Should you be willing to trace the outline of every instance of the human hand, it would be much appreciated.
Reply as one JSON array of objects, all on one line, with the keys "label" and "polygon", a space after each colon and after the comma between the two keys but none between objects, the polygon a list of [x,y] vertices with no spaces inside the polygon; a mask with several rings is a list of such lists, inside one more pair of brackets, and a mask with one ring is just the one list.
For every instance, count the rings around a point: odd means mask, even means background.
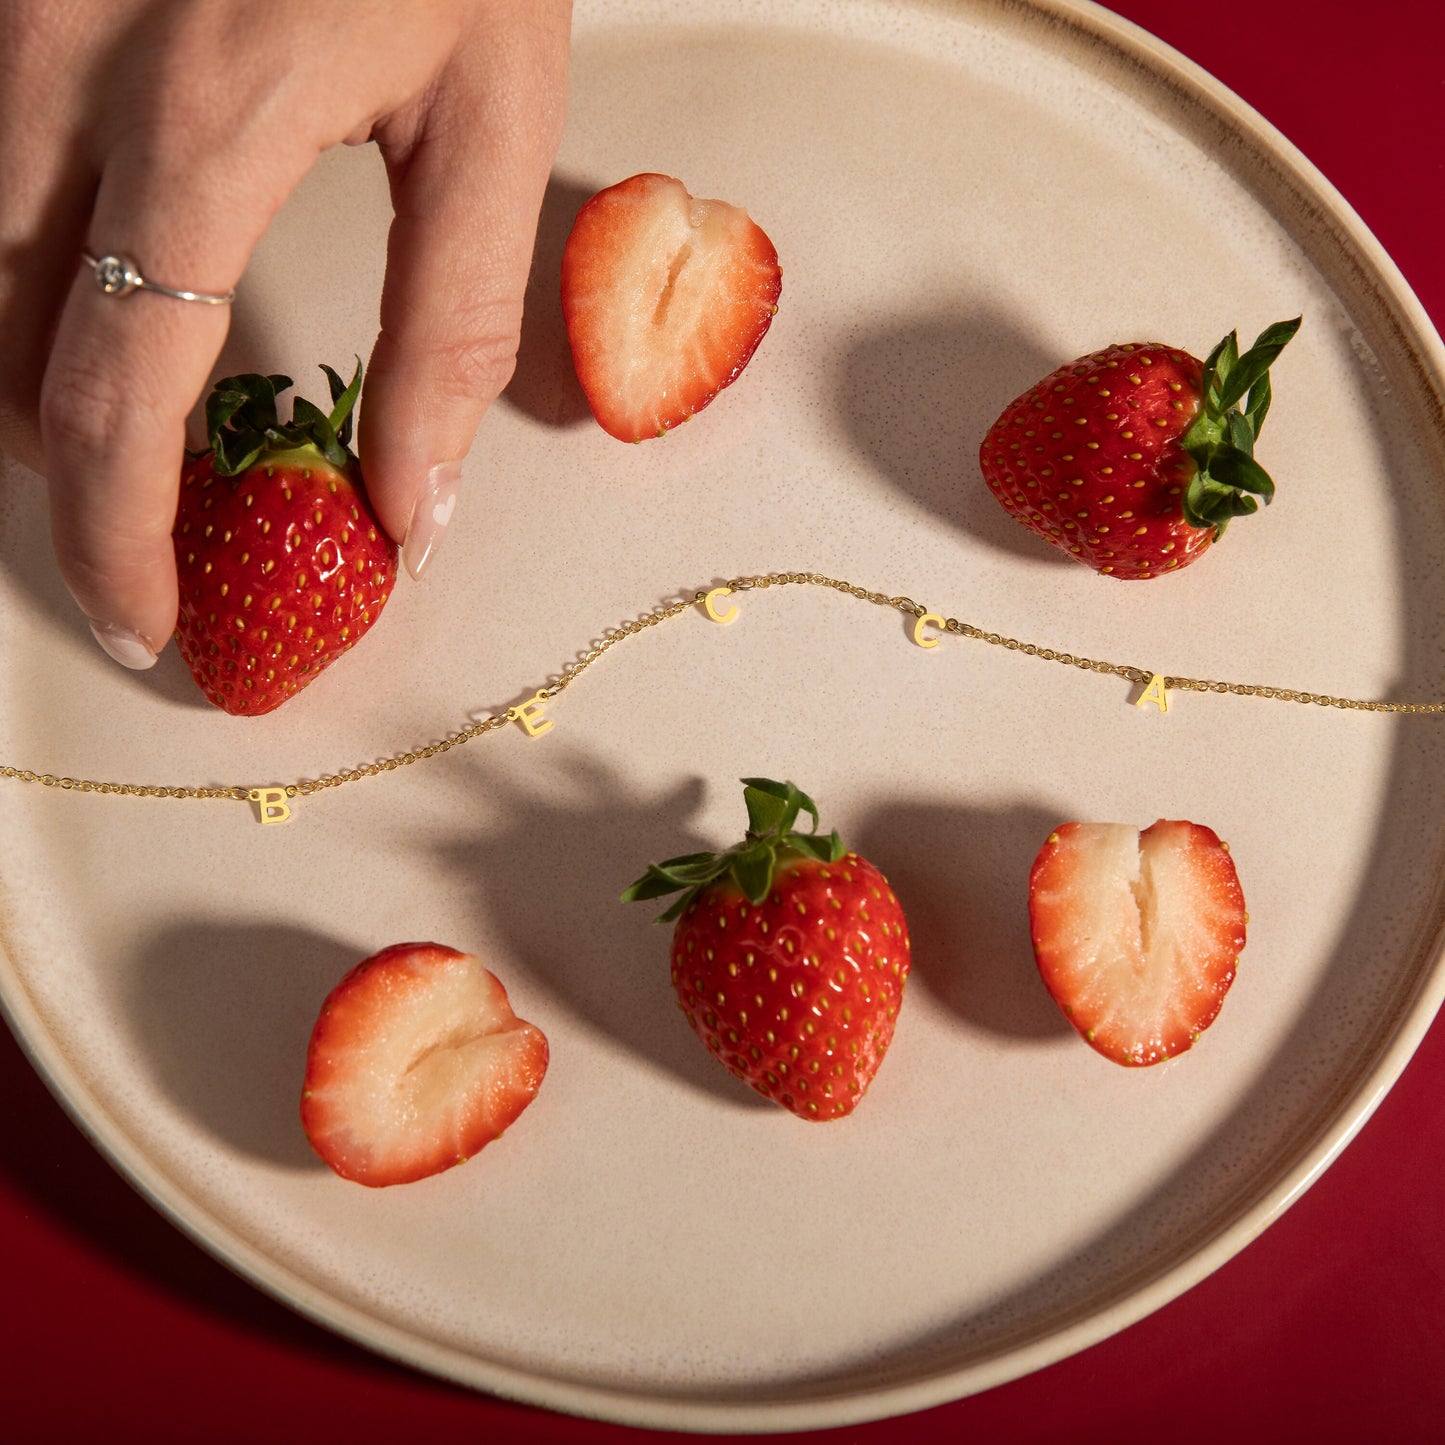
[{"label": "human hand", "polygon": [[129,667],[150,667],[175,625],[178,592],[171,539],[187,417],[206,386],[226,335],[230,309],[140,292],[121,298],[104,295],[81,255],[125,254],[158,283],[200,292],[232,291],[270,220],[324,149],[375,140],[387,166],[393,206],[379,335],[368,368],[359,441],[369,496],[414,577],[436,548],[476,426],[511,375],[538,212],[563,122],[571,0],[307,0],[70,0],[0,0],[0,446],[48,478],[58,568],[105,651]]}]

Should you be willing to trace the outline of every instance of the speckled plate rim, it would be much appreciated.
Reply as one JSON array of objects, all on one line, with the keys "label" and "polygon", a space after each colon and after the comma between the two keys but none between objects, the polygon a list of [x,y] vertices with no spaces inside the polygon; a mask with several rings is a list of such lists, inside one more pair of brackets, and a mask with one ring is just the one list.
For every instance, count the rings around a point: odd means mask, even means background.
[{"label": "speckled plate rim", "polygon": [[[521,1370],[429,1342],[341,1301],[249,1244],[168,1178],[100,1103],[34,1010],[0,936],[0,1010],[37,1072],[90,1141],[146,1199],[199,1245],[251,1283],[318,1324],[405,1365],[498,1396],[575,1415],[661,1429],[742,1432],[818,1429],[906,1414],[990,1389],[1068,1357],[1124,1329],[1186,1292],[1253,1241],[1318,1179],[1357,1134],[1409,1062],[1445,1000],[1445,898],[1437,898],[1419,953],[1419,971],[1369,1057],[1362,1058],[1330,1118],[1259,1186],[1253,1202],[1224,1221],[1210,1239],[1139,1282],[1122,1281],[1108,1300],[1082,1303],[1071,1321],[960,1367],[932,1361],[911,1369],[900,1364],[898,1382],[861,1390],[834,1382],[750,1400],[616,1390],[532,1370]],[[1232,164],[1275,215],[1284,208],[1316,241],[1309,252],[1328,276],[1348,276],[1352,295],[1374,308],[1371,321],[1385,328],[1412,370],[1412,404],[1430,416],[1437,434],[1445,437],[1445,345],[1395,264],[1348,204],[1314,166],[1266,120],[1195,64],[1132,23],[1086,0],[916,0],[920,8],[943,13],[985,11],[998,26],[1020,30],[1124,88],[1141,89],[1175,121],[1191,123],[1236,142]]]}]

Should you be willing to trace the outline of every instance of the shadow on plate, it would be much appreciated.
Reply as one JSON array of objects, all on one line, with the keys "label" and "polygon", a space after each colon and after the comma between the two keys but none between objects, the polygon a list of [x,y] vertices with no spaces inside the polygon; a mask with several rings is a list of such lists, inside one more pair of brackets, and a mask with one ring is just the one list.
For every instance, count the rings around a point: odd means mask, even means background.
[{"label": "shadow on plate", "polygon": [[879,811],[868,817],[849,840],[866,858],[888,860],[887,873],[904,906],[912,940],[913,966],[910,987],[924,987],[961,1020],[990,1033],[1021,1040],[1048,1040],[1073,1033],[1043,986],[1034,963],[1026,904],[1030,866],[1049,831],[1064,815],[1031,803],[1003,808],[963,807],[915,803]]},{"label": "shadow on plate", "polygon": [[525,294],[521,333],[515,371],[501,399],[537,422],[561,429],[588,421],[592,416],[574,369],[561,306],[560,281],[562,255],[576,215],[586,201],[600,188],[554,174],[548,185],[541,208],[531,270]]},{"label": "shadow on plate", "polygon": [[668,905],[621,905],[618,895],[654,861],[718,846],[720,841],[701,838],[690,825],[704,797],[702,779],[680,780],[668,795],[646,799],[628,796],[615,776],[601,764],[573,756],[558,765],[567,782],[565,797],[532,793],[484,760],[469,759],[471,784],[500,820],[492,827],[435,844],[444,868],[472,890],[489,932],[500,931],[507,949],[570,1010],[633,1054],[693,1089],[743,1108],[773,1108],[711,1058],[680,1013],[670,979],[669,954],[671,928],[650,922]]},{"label": "shadow on plate", "polygon": [[299,1118],[300,1093],[310,1033],[327,993],[365,955],[353,946],[294,926],[221,923],[201,920],[162,931],[144,950],[135,970],[129,1017],[140,1057],[176,1104],[231,1150],[290,1169],[323,1168],[304,1137]]},{"label": "shadow on plate", "polygon": [[1011,401],[1066,358],[1048,356],[1009,318],[983,306],[946,314],[907,315],[868,324],[846,353],[837,390],[838,417],[859,451],[882,477],[921,507],[995,550],[1042,564],[1075,565],[1035,537],[1004,511],[983,482],[977,458],[984,434]]}]

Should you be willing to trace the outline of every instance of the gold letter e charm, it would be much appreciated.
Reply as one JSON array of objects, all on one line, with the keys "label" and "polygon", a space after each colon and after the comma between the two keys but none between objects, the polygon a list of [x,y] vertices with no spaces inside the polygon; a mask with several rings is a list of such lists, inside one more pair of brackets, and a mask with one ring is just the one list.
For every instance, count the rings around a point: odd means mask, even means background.
[{"label": "gold letter e charm", "polygon": [[509,709],[507,715],[509,719],[518,723],[533,739],[542,736],[554,726],[553,720],[541,717],[543,703],[548,700],[539,692],[525,702]]}]

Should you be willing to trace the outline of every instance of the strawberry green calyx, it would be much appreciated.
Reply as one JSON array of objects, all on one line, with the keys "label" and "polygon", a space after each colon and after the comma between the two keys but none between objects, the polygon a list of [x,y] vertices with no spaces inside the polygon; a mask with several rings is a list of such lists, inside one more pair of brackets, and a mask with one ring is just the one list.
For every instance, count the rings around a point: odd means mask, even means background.
[{"label": "strawberry green calyx", "polygon": [[1269,326],[1241,356],[1235,331],[1230,333],[1212,351],[1204,364],[1199,412],[1178,443],[1197,465],[1183,500],[1183,516],[1190,525],[1212,530],[1217,541],[1233,517],[1252,514],[1262,500],[1267,506],[1274,496],[1274,483],[1252,454],[1271,402],[1269,368],[1299,327],[1301,317]]},{"label": "strawberry green calyx", "polygon": [[274,454],[311,450],[340,471],[352,460],[348,449],[352,428],[352,413],[362,385],[362,367],[358,358],[352,381],[347,385],[330,366],[320,366],[328,378],[332,407],[328,414],[298,395],[293,402],[291,423],[281,424],[277,412],[277,396],[294,385],[285,375],[243,374],[218,381],[206,401],[207,436],[214,456],[214,471],[221,476],[236,476]]},{"label": "strawberry green calyx", "polygon": [[[754,905],[764,902],[770,890],[779,863],[798,856],[826,863],[839,861],[846,851],[836,830],[820,836],[818,811],[812,800],[790,783],[754,778],[742,780],[749,825],[744,841],[723,852],[686,855],[648,866],[647,872],[620,895],[623,902],[647,901],[681,891],[681,895],[655,922],[674,922],[698,894],[715,882],[727,878],[734,882]],[[794,828],[800,813],[808,813],[813,827],[806,833]]]}]

